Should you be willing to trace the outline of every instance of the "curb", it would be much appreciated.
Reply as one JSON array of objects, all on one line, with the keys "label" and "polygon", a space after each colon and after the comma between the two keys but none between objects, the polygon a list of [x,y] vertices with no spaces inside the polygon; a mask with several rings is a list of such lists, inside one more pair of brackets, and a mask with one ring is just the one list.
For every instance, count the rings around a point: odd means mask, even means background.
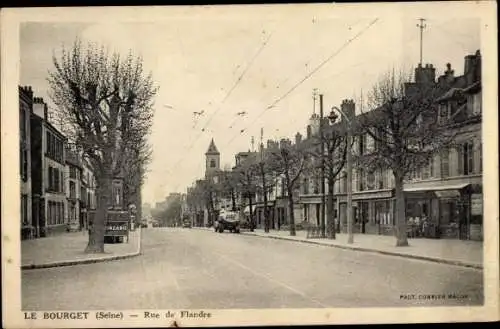
[{"label": "curb", "polygon": [[323,243],[319,241],[303,240],[296,239],[284,237],[274,236],[267,236],[254,233],[250,232],[242,232],[242,234],[259,237],[303,243],[313,244],[330,247],[348,250],[352,250],[366,252],[375,253],[392,256],[397,256],[397,257],[414,259],[444,264],[464,267],[479,270],[483,270],[483,266],[478,264],[474,264],[456,260],[450,260],[431,257],[407,254],[403,254],[395,252],[371,249],[360,247],[349,246],[329,244]]},{"label": "curb", "polygon": [[142,231],[139,231],[138,251],[131,253],[120,255],[105,257],[85,259],[78,260],[60,261],[48,263],[40,264],[36,264],[22,265],[20,270],[28,270],[49,268],[70,266],[79,265],[98,263],[119,260],[131,258],[138,256],[142,254]]}]

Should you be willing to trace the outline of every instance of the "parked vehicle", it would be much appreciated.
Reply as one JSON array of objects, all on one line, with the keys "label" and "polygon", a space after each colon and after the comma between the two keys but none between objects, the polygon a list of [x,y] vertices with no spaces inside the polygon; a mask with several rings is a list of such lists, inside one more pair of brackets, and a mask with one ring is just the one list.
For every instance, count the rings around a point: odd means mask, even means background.
[{"label": "parked vehicle", "polygon": [[184,220],[182,224],[182,227],[185,228],[191,228],[192,226],[191,221],[187,220]]},{"label": "parked vehicle", "polygon": [[215,232],[223,233],[225,230],[229,230],[231,232],[236,233],[240,233],[240,222],[238,214],[236,212],[226,211],[222,211],[218,217],[217,221],[215,223],[214,228]]}]

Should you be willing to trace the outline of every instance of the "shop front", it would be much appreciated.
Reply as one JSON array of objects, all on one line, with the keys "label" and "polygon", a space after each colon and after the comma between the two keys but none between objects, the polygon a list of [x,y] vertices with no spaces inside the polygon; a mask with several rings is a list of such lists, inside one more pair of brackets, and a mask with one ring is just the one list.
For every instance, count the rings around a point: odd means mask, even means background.
[{"label": "shop front", "polygon": [[[406,216],[408,224],[425,223],[430,227],[431,237],[467,240],[482,240],[482,226],[483,222],[482,197],[482,193],[481,184],[474,184],[470,182],[453,183],[439,181],[432,184],[426,184],[405,186],[406,204]],[[425,236],[429,234],[422,234]]]},{"label": "shop front", "polygon": [[[305,195],[299,195],[299,202],[302,209],[300,219],[298,222],[302,221],[314,226],[320,226],[321,222],[322,197],[323,195],[317,194],[309,194]],[[325,216],[326,219],[326,213]]]},{"label": "shop front", "polygon": [[[265,228],[265,212],[266,210],[263,202],[257,204],[256,203],[254,212],[257,225],[258,228]],[[267,210],[269,222],[269,227],[272,229],[276,226],[274,214],[274,201],[268,201],[267,204]]]},{"label": "shop front", "polygon": [[[353,217],[353,233],[385,235],[392,235],[394,222],[393,216],[394,202],[393,190],[375,190],[373,191],[354,192],[352,197]],[[337,195],[339,215],[341,228],[342,233],[347,233],[347,195]]]}]

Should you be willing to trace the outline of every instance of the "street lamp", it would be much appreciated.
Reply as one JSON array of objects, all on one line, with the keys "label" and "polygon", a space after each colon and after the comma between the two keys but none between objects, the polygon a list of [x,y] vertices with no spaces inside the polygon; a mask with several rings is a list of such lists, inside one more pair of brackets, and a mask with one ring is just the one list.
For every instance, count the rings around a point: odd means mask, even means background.
[{"label": "street lamp", "polygon": [[343,111],[337,107],[333,106],[330,115],[331,118],[336,120],[337,116],[334,112],[335,111],[341,114],[341,115],[346,122],[347,132],[347,141],[346,139],[347,147],[346,161],[347,169],[347,218],[348,240],[348,244],[352,244],[354,241],[353,232],[353,228],[352,197],[352,172],[353,168],[352,159],[352,123],[348,115]]}]

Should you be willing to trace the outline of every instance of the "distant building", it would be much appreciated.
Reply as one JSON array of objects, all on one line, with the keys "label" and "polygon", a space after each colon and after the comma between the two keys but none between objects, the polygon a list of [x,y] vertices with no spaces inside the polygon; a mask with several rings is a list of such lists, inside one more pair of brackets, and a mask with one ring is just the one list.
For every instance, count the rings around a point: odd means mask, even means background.
[{"label": "distant building", "polygon": [[31,167],[31,132],[30,117],[32,112],[33,100],[33,92],[31,87],[19,87],[19,114],[20,136],[20,167],[21,189],[20,215],[21,219],[21,237],[24,239],[33,237],[36,233],[36,223],[33,223],[32,210],[32,190]]},{"label": "distant building", "polygon": [[[206,165],[205,170],[205,180],[212,182],[207,186],[212,186],[219,183],[221,179],[220,154],[217,148],[213,139],[212,139],[210,143],[207,151],[205,154]],[[219,207],[219,201],[215,192],[209,191],[210,195],[209,198],[212,202],[211,206],[213,208],[209,211],[205,209],[204,221],[205,225],[211,225],[215,219],[218,215]]]},{"label": "distant building", "polygon": [[36,226],[36,235],[41,237],[58,232],[62,232],[67,230],[67,219],[65,212],[67,200],[66,199],[64,179],[65,163],[65,151],[66,137],[53,126],[48,120],[48,109],[42,98],[33,98],[33,111],[31,115],[31,155],[32,165],[31,169],[32,177],[32,188],[33,198],[32,213],[33,221]]}]

